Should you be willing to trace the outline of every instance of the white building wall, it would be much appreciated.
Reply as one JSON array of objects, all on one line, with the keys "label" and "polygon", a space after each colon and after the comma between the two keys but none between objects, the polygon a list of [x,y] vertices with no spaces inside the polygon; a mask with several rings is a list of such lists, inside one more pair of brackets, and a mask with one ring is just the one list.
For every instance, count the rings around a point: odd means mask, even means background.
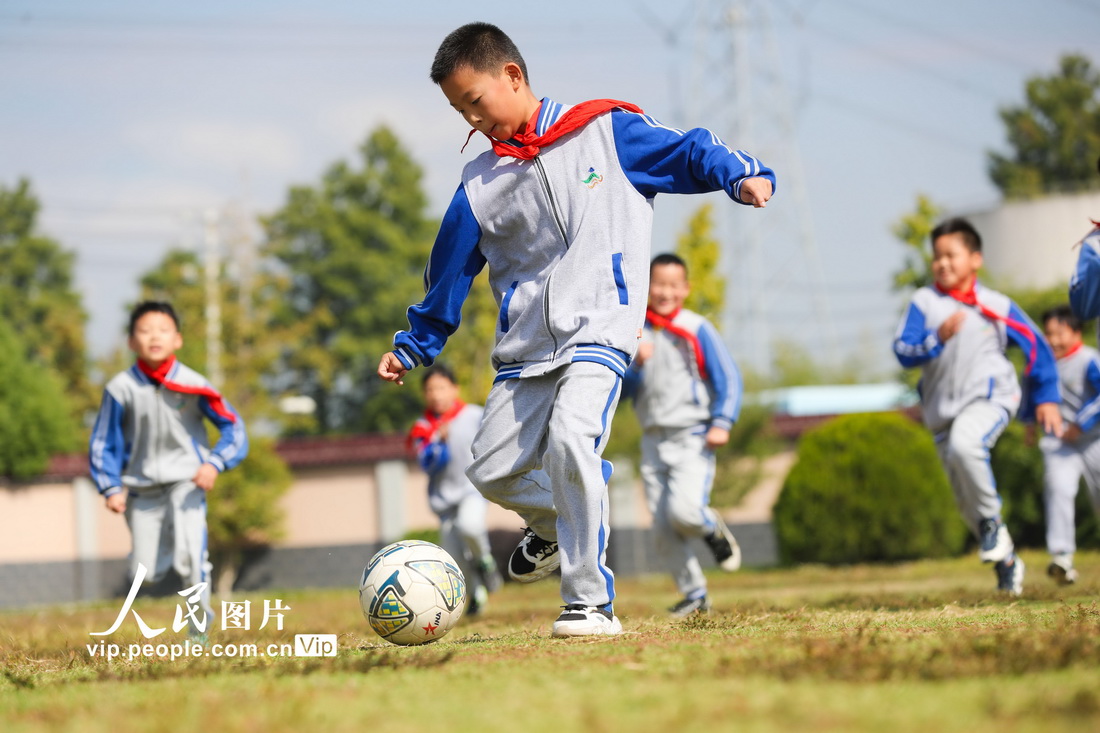
[{"label": "white building wall", "polygon": [[1078,251],[1075,245],[1092,229],[1090,219],[1100,220],[1100,193],[1056,195],[1036,200],[1004,203],[996,209],[963,215],[973,223],[982,237],[985,270],[995,288],[1047,288],[1062,284],[1067,285],[1075,265]]}]

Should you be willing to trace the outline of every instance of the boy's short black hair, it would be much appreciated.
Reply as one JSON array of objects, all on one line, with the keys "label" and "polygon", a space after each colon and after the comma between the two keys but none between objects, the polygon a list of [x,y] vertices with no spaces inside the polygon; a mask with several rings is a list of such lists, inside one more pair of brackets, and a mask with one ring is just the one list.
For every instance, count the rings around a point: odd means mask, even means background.
[{"label": "boy's short black hair", "polygon": [[461,68],[467,67],[476,72],[497,72],[507,63],[516,63],[522,71],[524,79],[530,82],[525,61],[513,41],[500,28],[488,23],[476,22],[464,25],[448,34],[437,50],[431,69],[430,77],[434,84],[439,84]]},{"label": "boy's short black hair", "polygon": [[1063,304],[1048,309],[1042,313],[1041,322],[1044,326],[1049,320],[1055,320],[1064,324],[1077,333],[1081,333],[1083,329],[1083,323],[1076,315],[1068,304]]},{"label": "boy's short black hair", "polygon": [[453,384],[457,385],[457,381],[452,370],[444,364],[440,363],[436,363],[426,369],[422,378],[422,388],[425,388],[429,379],[434,376],[440,376],[446,379]]},{"label": "boy's short black hair", "polygon": [[939,237],[952,234],[960,234],[969,251],[981,253],[982,249],[981,238],[974,226],[966,219],[961,217],[953,217],[942,222],[931,231],[931,240],[933,244]]},{"label": "boy's short black hair", "polygon": [[143,301],[136,305],[131,312],[129,320],[128,331],[129,336],[133,337],[136,324],[139,319],[146,314],[152,312],[164,313],[172,319],[178,331],[180,330],[180,320],[171,304],[165,301]]},{"label": "boy's short black hair", "polygon": [[650,269],[651,275],[653,270],[656,266],[671,265],[677,265],[682,267],[686,277],[688,269],[685,261],[678,255],[671,253],[662,253],[654,257],[651,262]]}]

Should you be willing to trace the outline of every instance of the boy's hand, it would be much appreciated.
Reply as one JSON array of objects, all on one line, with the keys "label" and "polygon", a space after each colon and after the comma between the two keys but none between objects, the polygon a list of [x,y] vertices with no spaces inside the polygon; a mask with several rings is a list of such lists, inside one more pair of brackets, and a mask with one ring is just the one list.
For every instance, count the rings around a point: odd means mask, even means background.
[{"label": "boy's hand", "polygon": [[125,512],[127,501],[127,494],[125,490],[124,491],[111,495],[105,499],[107,509],[115,513],[121,514]]},{"label": "boy's hand", "polygon": [[729,439],[729,431],[721,427],[713,426],[707,430],[705,438],[707,448],[712,449],[725,445]]},{"label": "boy's hand", "polygon": [[204,463],[199,468],[192,480],[195,485],[201,489],[208,492],[214,488],[214,485],[219,473],[217,468],[213,465],[209,463]]},{"label": "boy's hand", "polygon": [[408,371],[393,352],[387,352],[381,359],[377,371],[378,375],[383,379],[387,381],[395,382],[400,385],[404,385],[402,378]]},{"label": "boy's hand", "polygon": [[652,356],[654,346],[652,341],[643,341],[639,343],[634,359],[634,362],[639,366],[644,365],[647,360]]},{"label": "boy's hand", "polygon": [[1062,438],[1064,432],[1062,419],[1058,403],[1047,402],[1049,403],[1041,403],[1036,406],[1036,421],[1046,433]]},{"label": "boy's hand", "polygon": [[773,191],[772,184],[768,179],[761,177],[753,177],[744,180],[741,185],[740,194],[741,201],[757,208],[765,207],[772,195]]},{"label": "boy's hand", "polygon": [[960,310],[955,312],[942,323],[938,330],[938,337],[941,343],[945,343],[959,331],[966,316],[965,312]]}]

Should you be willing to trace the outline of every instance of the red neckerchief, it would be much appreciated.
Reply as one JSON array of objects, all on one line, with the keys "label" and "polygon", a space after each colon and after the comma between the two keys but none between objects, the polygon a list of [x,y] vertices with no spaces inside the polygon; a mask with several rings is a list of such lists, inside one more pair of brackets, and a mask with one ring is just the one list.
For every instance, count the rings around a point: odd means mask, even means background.
[{"label": "red neckerchief", "polygon": [[[541,148],[551,144],[563,136],[582,127],[595,117],[608,111],[618,108],[631,112],[642,113],[642,109],[633,104],[617,100],[607,99],[597,99],[582,102],[570,108],[556,121],[544,135],[540,136],[535,133],[536,125],[531,122],[527,124],[524,132],[515,134],[511,140],[519,144],[518,146],[498,140],[488,135],[494,151],[499,157],[513,157],[525,160],[531,160],[539,153]],[[532,119],[537,119],[538,109]],[[470,137],[476,132],[471,130]]]},{"label": "red neckerchief", "polygon": [[993,321],[1001,321],[1008,327],[1024,336],[1030,344],[1030,350],[1025,374],[1029,374],[1034,366],[1037,356],[1037,345],[1035,336],[1027,325],[1008,316],[1002,316],[988,309],[977,300],[976,291],[976,280],[972,280],[969,289],[965,291],[943,289],[938,283],[934,285],[937,291],[950,297],[963,304],[976,307],[983,316]]},{"label": "red neckerchief", "polygon": [[1081,349],[1083,345],[1083,341],[1078,341],[1071,347],[1060,357],[1057,359],[1061,360],[1067,359],[1077,353]]},{"label": "red neckerchief", "polygon": [[429,442],[434,436],[441,426],[446,424],[453,420],[466,405],[461,399],[457,399],[451,409],[442,414],[437,414],[429,409],[424,412],[422,419],[417,421],[410,430],[406,443],[410,449],[419,441]]},{"label": "red neckerchief", "polygon": [[664,329],[677,336],[687,341],[693,350],[700,377],[706,378],[706,366],[705,357],[698,339],[694,333],[673,324],[673,321],[682,309],[678,308],[667,317],[659,314],[647,307],[646,314],[646,320],[653,328]]},{"label": "red neckerchief", "polygon": [[155,369],[150,366],[140,359],[137,360],[137,365],[142,372],[154,382],[173,392],[197,395],[206,397],[209,405],[214,412],[232,422],[236,422],[236,415],[227,408],[220,393],[210,387],[184,385],[167,380],[167,376],[176,361],[175,356],[171,355]]}]

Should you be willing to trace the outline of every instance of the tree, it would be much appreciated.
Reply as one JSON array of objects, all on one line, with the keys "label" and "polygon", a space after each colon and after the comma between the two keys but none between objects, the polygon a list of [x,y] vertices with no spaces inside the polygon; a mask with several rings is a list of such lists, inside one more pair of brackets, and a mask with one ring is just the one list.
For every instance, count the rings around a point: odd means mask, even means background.
[{"label": "tree", "polygon": [[719,262],[721,249],[720,244],[713,234],[713,204],[707,203],[698,208],[688,221],[686,231],[678,237],[676,253],[686,262],[691,284],[691,292],[685,302],[685,307],[705,316],[720,327],[720,320],[724,306],[726,281],[720,273]]},{"label": "tree", "polygon": [[52,371],[60,380],[66,395],[65,403],[75,419],[94,408],[96,397],[88,381],[83,325],[87,319],[79,294],[73,287],[74,254],[61,248],[57,242],[39,233],[37,227],[37,218],[40,206],[27,180],[23,179],[12,189],[0,186],[0,319],[8,323],[19,334],[23,357]]},{"label": "tree", "polygon": [[932,284],[930,234],[935,227],[941,214],[941,209],[926,196],[922,194],[918,196],[915,211],[902,217],[892,228],[893,234],[908,248],[903,269],[895,273],[893,287],[895,291],[910,291]]},{"label": "tree", "polygon": [[288,346],[280,357],[297,392],[313,397],[317,405],[317,430],[322,432],[394,429],[404,425],[417,406],[417,390],[383,389],[374,372],[379,356],[392,347],[392,333],[406,323],[405,309],[423,296],[423,272],[436,225],[425,216],[427,201],[421,187],[422,172],[390,130],[382,126],[371,133],[359,150],[362,166],[357,170],[344,161],[330,166],[317,187],[293,187],[284,206],[264,221],[268,237],[266,252],[286,267],[291,282],[286,300],[276,314],[275,324],[286,329]]},{"label": "tree", "polygon": [[1051,192],[1089,189],[1098,186],[1095,167],[1100,150],[1100,74],[1083,55],[1066,55],[1061,60],[1058,72],[1048,77],[1033,77],[1027,81],[1025,89],[1026,100],[1022,105],[1006,107],[1000,110],[1011,152],[1004,154],[993,152],[988,153],[988,170],[991,180],[1006,198],[1028,198]]},{"label": "tree", "polygon": [[27,348],[20,340],[12,326],[0,318],[0,475],[18,479],[31,477],[43,472],[52,454],[73,450],[76,446],[77,428],[68,410],[61,381],[51,370],[45,370],[25,358]]}]

